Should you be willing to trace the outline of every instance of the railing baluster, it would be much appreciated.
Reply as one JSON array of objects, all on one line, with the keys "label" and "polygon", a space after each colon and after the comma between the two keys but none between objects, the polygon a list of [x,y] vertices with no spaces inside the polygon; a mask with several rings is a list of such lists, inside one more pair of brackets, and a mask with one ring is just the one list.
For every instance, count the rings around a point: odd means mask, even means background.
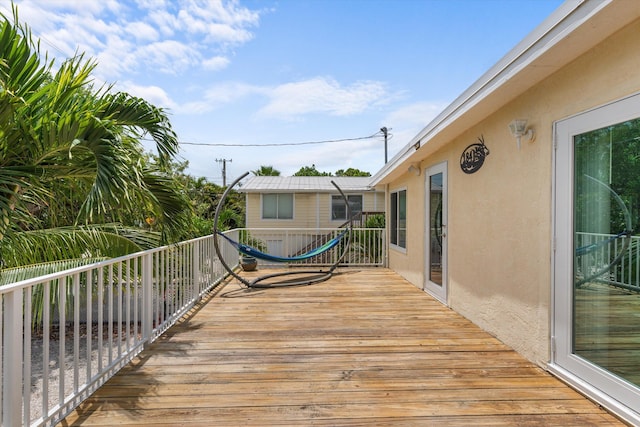
[{"label": "railing baluster", "polygon": [[123,267],[122,262],[118,262],[118,273],[116,291],[117,289],[117,308],[118,312],[117,327],[117,353],[118,359],[122,354],[122,338],[123,316],[123,278],[122,274]]},{"label": "railing baluster", "polygon": [[104,307],[104,272],[103,268],[98,268],[97,289],[97,299],[98,297],[97,306],[98,306],[97,310],[98,315],[97,324],[97,338],[98,346],[97,353],[97,372],[99,376],[103,369],[103,358],[104,352],[103,345],[103,341]]},{"label": "railing baluster", "polygon": [[34,289],[25,288],[24,293],[25,298],[23,314],[24,318],[23,322],[24,328],[24,338],[23,343],[24,347],[23,368],[23,377],[22,392],[24,397],[23,402],[23,425],[28,425],[30,420],[31,387],[32,357],[31,358],[32,338],[32,293]]},{"label": "railing baluster", "polygon": [[93,302],[92,292],[93,284],[93,270],[88,270],[86,273],[86,319],[85,318],[86,328],[86,378],[85,383],[89,381],[92,377],[92,340],[93,338],[92,334],[93,328],[92,329],[93,318],[92,320]]},{"label": "railing baluster", "polygon": [[59,315],[58,336],[59,353],[58,356],[58,375],[59,379],[58,384],[58,402],[64,402],[65,392],[65,377],[64,373],[66,369],[65,359],[66,355],[66,325],[66,297],[68,276],[60,279],[58,282],[58,289],[59,295],[58,300],[59,304],[58,311]]},{"label": "railing baluster", "polygon": [[142,283],[138,275],[139,271],[139,260],[137,259],[133,261],[134,263],[134,268],[133,275],[134,279],[133,288],[133,301],[134,305],[133,320],[133,333],[134,339],[137,343],[140,335],[139,300],[139,288]]},{"label": "railing baluster", "polygon": [[147,254],[142,257],[142,274],[141,278],[142,290],[142,305],[141,309],[142,315],[142,328],[141,332],[143,341],[147,344],[151,342],[154,315],[153,304],[153,277],[152,270],[153,254]]},{"label": "railing baluster", "polygon": [[[16,393],[16,390],[22,390],[23,384],[22,371],[23,345],[23,318],[22,314],[23,300],[23,289],[16,289],[4,295],[3,306],[3,337],[4,341],[2,362],[3,384],[3,389],[2,393],[3,401],[3,425],[10,426],[21,424],[22,393]],[[12,327],[5,327],[10,324]]]},{"label": "railing baluster", "polygon": [[49,409],[49,370],[50,354],[49,350],[51,329],[51,309],[50,305],[51,299],[51,285],[52,281],[47,280],[42,284],[43,288],[42,295],[42,304],[43,308],[42,317],[42,335],[43,339],[42,344],[42,369],[43,373],[42,378],[42,415],[47,416]]},{"label": "railing baluster", "polygon": [[125,277],[124,284],[125,288],[124,292],[125,302],[125,326],[125,347],[128,351],[131,347],[131,336],[130,332],[131,320],[131,288],[130,265],[130,261],[131,260],[127,259],[125,265]]},{"label": "railing baluster", "polygon": [[109,366],[113,361],[113,335],[114,337],[113,331],[114,315],[113,311],[114,307],[114,298],[113,294],[115,289],[114,285],[113,264],[109,264],[108,281],[108,285],[107,289],[108,293],[108,347],[109,356],[108,358]]},{"label": "railing baluster", "polygon": [[74,365],[73,374],[73,389],[75,393],[79,390],[79,360],[80,328],[80,306],[79,302],[81,301],[80,294],[80,273],[73,275],[73,287],[74,329],[73,343],[74,341],[73,354]]}]

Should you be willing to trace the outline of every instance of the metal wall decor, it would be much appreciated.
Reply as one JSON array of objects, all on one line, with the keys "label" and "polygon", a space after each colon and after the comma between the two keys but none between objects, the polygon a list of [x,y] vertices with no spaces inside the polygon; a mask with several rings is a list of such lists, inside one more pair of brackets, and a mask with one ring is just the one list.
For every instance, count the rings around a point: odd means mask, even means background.
[{"label": "metal wall decor", "polygon": [[490,153],[484,142],[483,136],[478,138],[479,142],[469,145],[463,152],[460,159],[460,165],[463,172],[470,174],[477,172],[482,166],[486,157]]}]

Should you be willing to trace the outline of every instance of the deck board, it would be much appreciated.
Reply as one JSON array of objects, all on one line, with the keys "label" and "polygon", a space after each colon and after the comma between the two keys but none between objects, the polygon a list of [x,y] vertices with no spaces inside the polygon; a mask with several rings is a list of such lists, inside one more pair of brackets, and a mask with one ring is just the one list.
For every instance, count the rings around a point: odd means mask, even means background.
[{"label": "deck board", "polygon": [[603,426],[624,424],[487,333],[444,306],[387,269],[353,269],[337,275],[329,281],[311,286],[245,291],[232,281],[221,287],[60,423],[64,426],[89,425],[220,426],[273,426],[296,425],[341,426],[388,425],[401,426],[524,425]]}]

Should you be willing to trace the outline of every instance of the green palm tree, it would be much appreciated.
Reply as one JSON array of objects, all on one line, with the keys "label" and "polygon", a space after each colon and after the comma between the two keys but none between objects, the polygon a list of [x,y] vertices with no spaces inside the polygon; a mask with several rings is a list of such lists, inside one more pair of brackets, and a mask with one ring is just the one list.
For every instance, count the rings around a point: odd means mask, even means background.
[{"label": "green palm tree", "polygon": [[[29,29],[18,21],[16,6],[12,21],[2,14],[0,28],[0,253],[4,268],[74,258],[80,251],[89,258],[127,253],[171,238],[172,234],[179,230],[183,212],[189,205],[172,178],[162,169],[178,151],[177,138],[164,111],[139,98],[123,93],[113,93],[111,86],[93,87],[91,76],[96,63],[79,55],[67,60],[54,72],[54,62],[40,55],[38,44],[33,42]],[[162,233],[154,235],[135,230],[130,213],[137,210],[141,221],[147,216],[153,217]],[[158,154],[158,164],[151,164],[145,160],[140,140],[143,136],[153,138]],[[20,251],[27,243],[32,251]],[[23,252],[30,253],[31,259],[24,258]],[[53,246],[65,250],[52,251]],[[64,240],[64,245],[54,244]]]},{"label": "green palm tree", "polygon": [[256,176],[280,176],[281,172],[276,169],[272,166],[268,166],[262,165],[260,169],[252,171],[253,175]]}]

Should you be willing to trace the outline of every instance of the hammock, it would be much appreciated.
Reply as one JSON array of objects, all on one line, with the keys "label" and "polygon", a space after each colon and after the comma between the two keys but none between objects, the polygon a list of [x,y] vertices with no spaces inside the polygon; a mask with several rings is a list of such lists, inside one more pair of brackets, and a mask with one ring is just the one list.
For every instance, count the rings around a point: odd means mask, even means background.
[{"label": "hammock", "polygon": [[[348,225],[341,233],[321,246],[303,254],[290,257],[277,256],[265,253],[245,244],[234,241],[217,229],[218,221],[221,209],[229,193],[249,172],[247,172],[235,180],[225,191],[219,201],[214,218],[214,247],[219,261],[229,274],[249,288],[266,288],[280,286],[295,286],[315,284],[330,279],[349,250],[351,239],[350,235],[353,225],[353,219],[347,197],[335,182],[331,182],[344,200],[349,220]],[[306,260],[319,255],[337,246],[346,235],[345,242],[342,246],[340,254],[336,256],[332,265],[325,269],[281,272],[261,276],[250,281],[240,276],[227,263],[222,253],[218,240],[219,235],[229,242],[240,253],[273,262],[292,262]],[[278,282],[270,279],[293,277],[293,279],[282,279]],[[296,275],[304,276],[296,279]]]},{"label": "hammock", "polygon": [[303,261],[319,255],[335,247],[347,233],[349,229],[346,229],[335,237],[324,244],[303,254],[291,257],[285,257],[273,255],[259,251],[259,250],[248,245],[235,241],[217,230],[217,234],[225,239],[240,252],[246,255],[269,261],[286,263],[289,262]]}]

